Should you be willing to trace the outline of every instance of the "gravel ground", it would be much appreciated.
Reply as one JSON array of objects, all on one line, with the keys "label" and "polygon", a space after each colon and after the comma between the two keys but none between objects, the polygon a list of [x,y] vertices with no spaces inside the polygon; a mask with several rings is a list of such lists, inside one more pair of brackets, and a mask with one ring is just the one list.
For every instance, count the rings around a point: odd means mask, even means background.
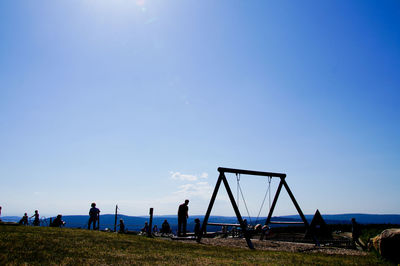
[{"label": "gravel ground", "polygon": [[[256,250],[284,251],[291,252],[321,253],[327,254],[350,255],[356,255],[358,256],[367,255],[367,252],[359,250],[341,248],[333,247],[328,247],[324,246],[318,247],[313,244],[278,241],[268,240],[261,241],[257,239],[252,239],[252,242]],[[236,247],[241,248],[248,248],[245,239],[235,238],[204,238],[201,240],[201,244],[209,245],[224,246]],[[197,243],[193,241],[193,243]]]}]

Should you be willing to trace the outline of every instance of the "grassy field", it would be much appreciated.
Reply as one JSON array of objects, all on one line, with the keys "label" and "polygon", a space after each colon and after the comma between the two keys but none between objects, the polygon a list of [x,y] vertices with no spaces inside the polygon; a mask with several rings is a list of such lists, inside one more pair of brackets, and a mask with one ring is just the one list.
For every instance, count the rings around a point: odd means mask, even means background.
[{"label": "grassy field", "polygon": [[15,264],[34,264],[38,265],[49,264],[68,264],[73,265],[80,264],[89,264],[93,265],[106,264],[196,264],[204,265],[209,264],[242,264],[291,265],[303,264],[312,265],[368,265],[385,264],[379,259],[374,255],[362,256],[343,256],[319,254],[297,253],[262,251],[234,248],[209,246],[193,243],[184,243],[167,240],[146,238],[146,237],[76,229],[37,227],[9,226],[0,226],[0,265]]}]

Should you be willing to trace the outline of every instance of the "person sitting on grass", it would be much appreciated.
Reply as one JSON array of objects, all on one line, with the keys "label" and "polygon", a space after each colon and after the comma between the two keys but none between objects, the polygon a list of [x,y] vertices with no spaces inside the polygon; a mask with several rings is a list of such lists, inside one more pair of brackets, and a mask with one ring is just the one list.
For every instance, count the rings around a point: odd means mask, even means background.
[{"label": "person sitting on grass", "polygon": [[154,225],[153,228],[153,233],[157,233],[155,234],[159,233],[159,230],[157,225]]},{"label": "person sitting on grass", "polygon": [[22,225],[28,225],[28,217],[27,213],[24,213],[24,216],[20,219],[19,224]]},{"label": "person sitting on grass", "polygon": [[171,228],[169,224],[166,219],[165,219],[163,223],[162,224],[161,230],[160,232],[162,235],[167,234],[171,234],[172,230],[171,232]]},{"label": "person sitting on grass", "polygon": [[148,234],[149,232],[149,227],[148,222],[145,222],[145,224],[143,228],[142,227],[141,231],[143,234]]},{"label": "person sitting on grass", "polygon": [[52,222],[50,226],[51,227],[61,227],[65,225],[66,224],[65,221],[62,220],[62,216],[60,213]]}]

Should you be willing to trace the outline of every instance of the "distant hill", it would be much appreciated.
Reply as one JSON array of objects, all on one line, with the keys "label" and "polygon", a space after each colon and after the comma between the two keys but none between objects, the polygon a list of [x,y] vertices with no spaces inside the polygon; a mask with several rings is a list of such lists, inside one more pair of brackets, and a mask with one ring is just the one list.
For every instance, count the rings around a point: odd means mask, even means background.
[{"label": "distant hill", "polygon": [[[374,214],[338,214],[322,215],[325,220],[328,224],[349,224],[352,217],[354,217],[359,223],[366,224],[400,224],[400,215]],[[138,231],[143,227],[145,222],[149,220],[149,217],[141,216],[134,216],[118,215],[118,219],[117,223],[119,223],[119,219],[123,219],[128,230]],[[73,228],[87,228],[88,215],[68,215],[63,217],[63,220],[66,221],[66,227]],[[169,222],[173,231],[176,231],[177,227],[177,219],[176,215],[167,215],[163,216],[153,216],[153,225],[156,225],[160,228],[165,218]],[[109,228],[113,230],[114,226],[115,216],[111,214],[100,215],[100,221],[101,229]],[[208,222],[225,223],[237,223],[237,217],[215,216],[211,216]],[[290,215],[288,216],[273,217],[272,221],[302,221],[298,215]],[[191,231],[194,227],[194,219],[198,218],[203,221],[204,215],[193,215],[188,220],[188,230]],[[22,218],[16,216],[8,216],[0,218],[4,221],[13,222],[17,222]],[[263,224],[267,217],[262,217],[257,220],[247,217],[243,217],[254,224],[258,223]],[[208,231],[220,230],[220,227],[215,227],[209,226]],[[311,221],[314,215],[305,215],[307,220]],[[44,224],[49,223],[49,218],[47,218]]]},{"label": "distant hill", "polygon": [[[357,222],[364,224],[400,224],[400,215],[394,214],[366,214],[352,213],[347,214],[334,214],[322,215],[325,221],[330,224],[345,223],[350,223],[351,218],[355,218]],[[301,218],[297,215],[292,215],[288,216],[284,216],[284,217],[301,220],[299,219]],[[305,215],[307,220],[311,221],[314,215]]]}]

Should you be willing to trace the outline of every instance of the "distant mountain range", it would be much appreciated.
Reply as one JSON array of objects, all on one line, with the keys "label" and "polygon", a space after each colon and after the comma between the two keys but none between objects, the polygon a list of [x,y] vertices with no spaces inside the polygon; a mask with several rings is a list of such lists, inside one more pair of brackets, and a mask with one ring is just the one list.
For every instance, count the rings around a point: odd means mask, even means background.
[{"label": "distant mountain range", "polygon": [[[322,215],[327,224],[349,224],[352,217],[354,217],[360,224],[400,224],[400,215],[388,214],[360,214],[355,213],[351,214],[336,214]],[[149,217],[141,216],[134,216],[118,215],[118,219],[117,223],[119,223],[119,219],[123,219],[128,230],[138,231],[143,227],[145,222],[149,221]],[[63,216],[63,219],[66,223],[66,227],[73,228],[87,228],[88,219],[88,215],[69,215],[67,216]],[[173,231],[176,231],[177,227],[177,219],[176,215],[166,215],[162,216],[153,216],[153,225],[156,225],[160,228],[164,220],[168,221]],[[111,214],[100,215],[100,223],[101,229],[114,228],[115,216]],[[237,217],[215,216],[211,216],[208,222],[223,223],[237,223]],[[298,215],[290,215],[288,216],[281,216],[272,218],[273,221],[302,221]],[[188,219],[188,230],[192,230],[194,227],[194,219],[198,217],[201,221],[204,217],[203,215],[194,215]],[[15,216],[6,216],[0,218],[6,222],[17,222],[22,218]],[[254,224],[258,223],[263,224],[267,218],[265,217],[259,218],[257,221],[248,217],[242,217],[248,220],[248,222]],[[307,220],[311,221],[314,215],[305,215]],[[209,226],[209,230],[219,230],[219,227],[213,227]],[[49,218],[44,220],[43,225],[49,224]]]}]

